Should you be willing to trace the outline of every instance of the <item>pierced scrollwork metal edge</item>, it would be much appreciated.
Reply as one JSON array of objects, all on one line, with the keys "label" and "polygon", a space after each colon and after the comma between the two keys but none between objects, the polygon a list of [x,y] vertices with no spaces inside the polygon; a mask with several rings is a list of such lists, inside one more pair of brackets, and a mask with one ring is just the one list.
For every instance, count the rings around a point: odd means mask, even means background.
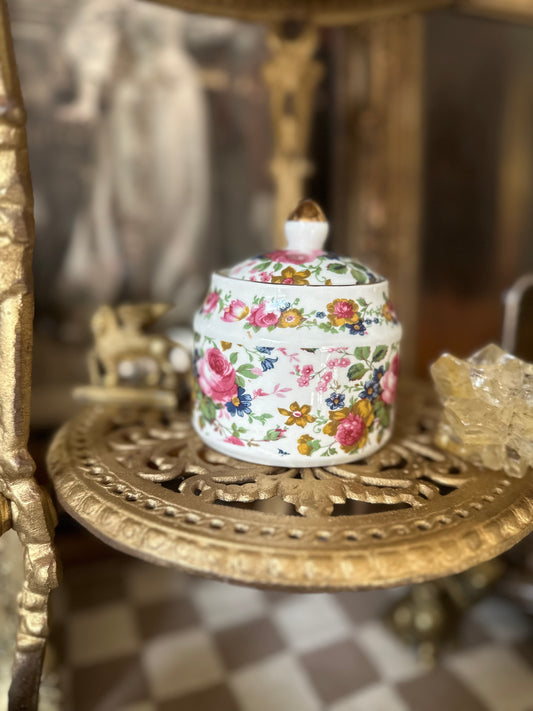
[{"label": "pierced scrollwork metal edge", "polygon": [[[81,523],[114,547],[153,562],[176,566],[192,572],[251,585],[307,590],[343,590],[390,586],[426,580],[458,572],[497,555],[512,546],[533,529],[533,485],[531,480],[511,480],[497,472],[480,472],[455,492],[430,503],[423,510],[402,510],[401,523],[394,524],[399,512],[386,512],[358,517],[339,517],[316,520],[266,514],[197,503],[196,509],[171,502],[160,496],[161,489],[151,482],[139,481],[135,486],[100,464],[96,466],[73,456],[73,442],[79,447],[92,432],[91,419],[86,410],[57,434],[49,455],[49,468],[62,504]],[[380,535],[388,524],[393,535]]]}]

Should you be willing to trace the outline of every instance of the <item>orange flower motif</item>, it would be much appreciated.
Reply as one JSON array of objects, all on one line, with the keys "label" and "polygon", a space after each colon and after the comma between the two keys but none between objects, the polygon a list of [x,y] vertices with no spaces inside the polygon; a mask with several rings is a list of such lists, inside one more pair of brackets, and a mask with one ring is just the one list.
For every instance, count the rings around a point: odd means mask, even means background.
[{"label": "orange flower motif", "polygon": [[281,313],[277,326],[283,328],[292,328],[296,327],[301,324],[304,319],[300,312],[296,309],[287,309]]},{"label": "orange flower motif", "polygon": [[303,455],[309,456],[312,452],[312,449],[308,443],[314,440],[312,436],[306,434],[301,436],[298,440],[298,444],[297,448],[299,452]]},{"label": "orange flower motif", "polygon": [[359,321],[358,306],[353,300],[345,299],[335,299],[333,302],[327,305],[328,315],[329,321],[335,326],[341,326],[345,324],[354,324]]},{"label": "orange flower motif", "polygon": [[383,315],[387,321],[391,321],[396,319],[396,315],[391,301],[389,300],[383,305],[382,312]]},{"label": "orange flower motif", "polygon": [[329,422],[323,427],[323,433],[334,437],[344,451],[350,453],[364,447],[368,439],[368,431],[374,419],[374,413],[372,404],[369,400],[366,399],[357,401],[351,408],[344,408],[340,410],[330,410],[329,415]]},{"label": "orange flower motif", "polygon": [[316,418],[309,414],[311,410],[310,405],[304,405],[300,406],[296,401],[289,405],[290,411],[283,408],[277,408],[280,413],[288,418],[285,423],[290,426],[295,424],[303,428],[309,423],[314,422]]},{"label": "orange flower motif", "polygon": [[287,267],[281,271],[281,276],[273,276],[271,282],[272,283],[284,284],[307,285],[309,284],[308,279],[311,273],[309,270],[297,271],[292,267]]}]

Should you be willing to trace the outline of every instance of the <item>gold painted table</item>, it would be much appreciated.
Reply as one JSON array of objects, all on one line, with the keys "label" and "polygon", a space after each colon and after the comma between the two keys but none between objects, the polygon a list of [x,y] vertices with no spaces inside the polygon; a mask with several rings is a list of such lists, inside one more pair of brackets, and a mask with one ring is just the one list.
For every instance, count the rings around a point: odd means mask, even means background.
[{"label": "gold painted table", "polygon": [[56,435],[49,454],[49,468],[60,503],[76,520],[110,545],[146,560],[199,574],[249,585],[307,591],[348,590],[383,587],[423,581],[457,573],[505,552],[533,529],[533,478],[512,479],[501,473],[477,468],[432,446],[433,430],[438,413],[430,390],[411,384],[400,393],[400,406],[394,437],[383,449],[360,463],[322,468],[286,469],[248,464],[210,451],[191,429],[187,415],[106,405],[87,407]]}]

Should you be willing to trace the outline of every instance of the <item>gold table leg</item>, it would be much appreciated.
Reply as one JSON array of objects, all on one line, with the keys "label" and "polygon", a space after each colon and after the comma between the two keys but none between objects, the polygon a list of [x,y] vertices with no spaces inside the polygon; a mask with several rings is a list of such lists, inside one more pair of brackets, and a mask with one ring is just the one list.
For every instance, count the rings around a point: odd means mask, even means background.
[{"label": "gold table leg", "polygon": [[27,450],[29,431],[33,306],[32,260],[34,239],[33,200],[28,161],[25,127],[25,115],[15,62],[6,3],[0,0],[0,289],[0,460],[0,494],[9,502],[12,524],[24,548],[24,585],[18,601],[19,623],[12,684],[9,696],[9,711],[37,709],[38,693],[47,628],[47,609],[50,590],[57,585],[56,561],[52,538],[55,520],[51,508],[33,477],[35,465]]}]

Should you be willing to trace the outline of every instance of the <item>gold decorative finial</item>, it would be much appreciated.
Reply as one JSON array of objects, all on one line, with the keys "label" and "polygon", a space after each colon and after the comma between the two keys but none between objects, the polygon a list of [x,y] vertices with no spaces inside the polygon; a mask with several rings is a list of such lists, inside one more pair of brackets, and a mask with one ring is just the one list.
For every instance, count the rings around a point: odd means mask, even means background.
[{"label": "gold decorative finial", "polygon": [[320,206],[314,201],[310,199],[303,199],[298,204],[294,211],[292,211],[288,217],[288,221],[322,222],[327,222],[326,216]]}]

